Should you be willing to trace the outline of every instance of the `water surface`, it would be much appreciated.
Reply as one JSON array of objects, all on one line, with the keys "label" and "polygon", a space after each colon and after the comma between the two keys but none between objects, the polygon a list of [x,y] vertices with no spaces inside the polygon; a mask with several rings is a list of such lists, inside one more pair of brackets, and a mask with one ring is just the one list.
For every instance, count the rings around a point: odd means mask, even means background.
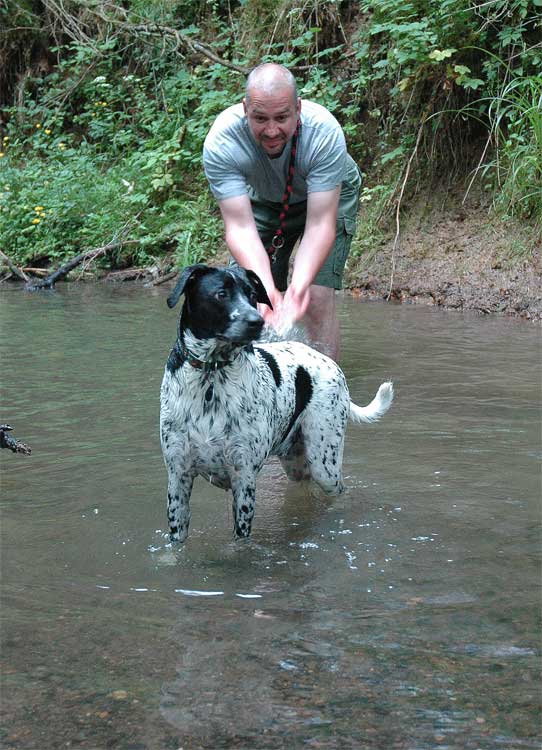
[{"label": "water surface", "polygon": [[27,750],[73,748],[140,750],[335,748],[520,750],[539,747],[539,595],[541,458],[540,329],[521,321],[341,299],[342,362],[354,401],[365,405],[385,378],[394,380],[397,401],[379,425],[349,427],[345,458],[348,493],[331,500],[288,482],[274,459],[261,472],[251,541],[233,542],[230,496],[198,479],[193,493],[191,535],[183,547],[169,545],[166,534],[165,497],[167,481],[158,440],[159,389],[164,363],[175,336],[177,314],[166,308],[166,288],[64,285],[55,293],[30,294],[9,288],[0,295],[3,420],[34,450],[30,458],[2,451],[2,703],[4,722],[1,747]]}]

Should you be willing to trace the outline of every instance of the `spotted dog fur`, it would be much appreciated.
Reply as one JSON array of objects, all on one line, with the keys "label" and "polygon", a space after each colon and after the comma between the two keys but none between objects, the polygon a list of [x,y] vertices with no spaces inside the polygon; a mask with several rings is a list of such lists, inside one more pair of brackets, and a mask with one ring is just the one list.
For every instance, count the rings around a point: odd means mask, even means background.
[{"label": "spotted dog fur", "polygon": [[389,410],[393,397],[392,383],[384,383],[371,403],[362,409],[351,402],[344,374],[331,359],[298,342],[256,343],[264,322],[256,307],[258,302],[272,306],[256,273],[234,268],[213,268],[199,264],[184,269],[167,303],[172,308],[183,293],[185,297],[180,317],[177,341],[168,358],[162,383],[160,423],[162,450],[168,473],[167,510],[171,540],[185,541],[188,533],[190,518],[189,501],[194,479],[199,475],[225,490],[232,489],[235,534],[239,537],[249,537],[254,513],[256,476],[269,455],[278,455],[288,476],[291,480],[313,479],[327,494],[336,495],[343,491],[342,458],[347,420],[372,422]]}]

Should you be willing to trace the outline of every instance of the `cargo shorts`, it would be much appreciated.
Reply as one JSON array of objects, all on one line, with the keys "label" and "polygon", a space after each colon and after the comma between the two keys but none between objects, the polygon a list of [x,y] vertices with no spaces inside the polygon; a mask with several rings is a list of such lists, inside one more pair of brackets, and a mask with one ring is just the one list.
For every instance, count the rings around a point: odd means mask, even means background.
[{"label": "cargo shorts", "polygon": [[[336,237],[331,252],[314,280],[314,284],[338,290],[342,288],[343,273],[355,231],[361,184],[361,175],[358,171],[358,180],[353,183],[343,183],[341,191],[336,223]],[[291,203],[286,217],[285,240],[283,247],[276,251],[275,259],[271,267],[273,276],[277,289],[282,292],[287,289],[290,257],[297,241],[302,236],[305,226],[307,202]],[[253,213],[259,235],[265,247],[269,247],[279,225],[279,215],[282,209],[282,204],[263,200],[249,190]]]}]

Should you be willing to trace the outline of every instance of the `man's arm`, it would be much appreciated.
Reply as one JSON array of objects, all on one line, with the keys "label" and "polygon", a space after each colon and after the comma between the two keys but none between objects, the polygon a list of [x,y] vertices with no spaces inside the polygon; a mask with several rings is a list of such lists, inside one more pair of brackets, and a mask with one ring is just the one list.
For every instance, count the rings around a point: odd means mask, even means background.
[{"label": "man's arm", "polygon": [[310,286],[330,253],[334,243],[336,234],[336,220],[341,188],[340,186],[330,191],[309,193],[307,203],[307,215],[304,233],[296,253],[291,282],[285,295],[284,302],[284,314],[294,322],[302,318],[305,313],[310,302]]},{"label": "man's arm", "polygon": [[[282,295],[276,288],[272,275],[269,258],[257,231],[250,201],[248,194],[218,201],[224,222],[226,242],[234,258],[241,267],[252,270],[259,276],[266,289],[276,313],[282,302]],[[263,310],[265,319],[272,317]]]}]

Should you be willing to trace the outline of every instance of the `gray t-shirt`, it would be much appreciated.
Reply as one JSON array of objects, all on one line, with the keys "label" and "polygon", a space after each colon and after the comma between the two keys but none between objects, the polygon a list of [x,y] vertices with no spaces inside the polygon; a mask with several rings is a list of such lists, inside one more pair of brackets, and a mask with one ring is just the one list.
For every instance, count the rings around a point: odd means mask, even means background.
[{"label": "gray t-shirt", "polygon": [[[279,158],[271,159],[257,143],[251,134],[242,104],[237,104],[228,108],[217,117],[206,138],[203,151],[204,168],[212,193],[218,201],[247,194],[250,188],[261,199],[280,203],[284,191],[290,156],[290,141]],[[301,127],[296,153],[295,170],[291,203],[306,201],[308,193],[332,190],[344,183],[358,184],[358,169],[347,152],[343,131],[336,119],[327,109],[317,103],[302,100],[301,113]]]}]

